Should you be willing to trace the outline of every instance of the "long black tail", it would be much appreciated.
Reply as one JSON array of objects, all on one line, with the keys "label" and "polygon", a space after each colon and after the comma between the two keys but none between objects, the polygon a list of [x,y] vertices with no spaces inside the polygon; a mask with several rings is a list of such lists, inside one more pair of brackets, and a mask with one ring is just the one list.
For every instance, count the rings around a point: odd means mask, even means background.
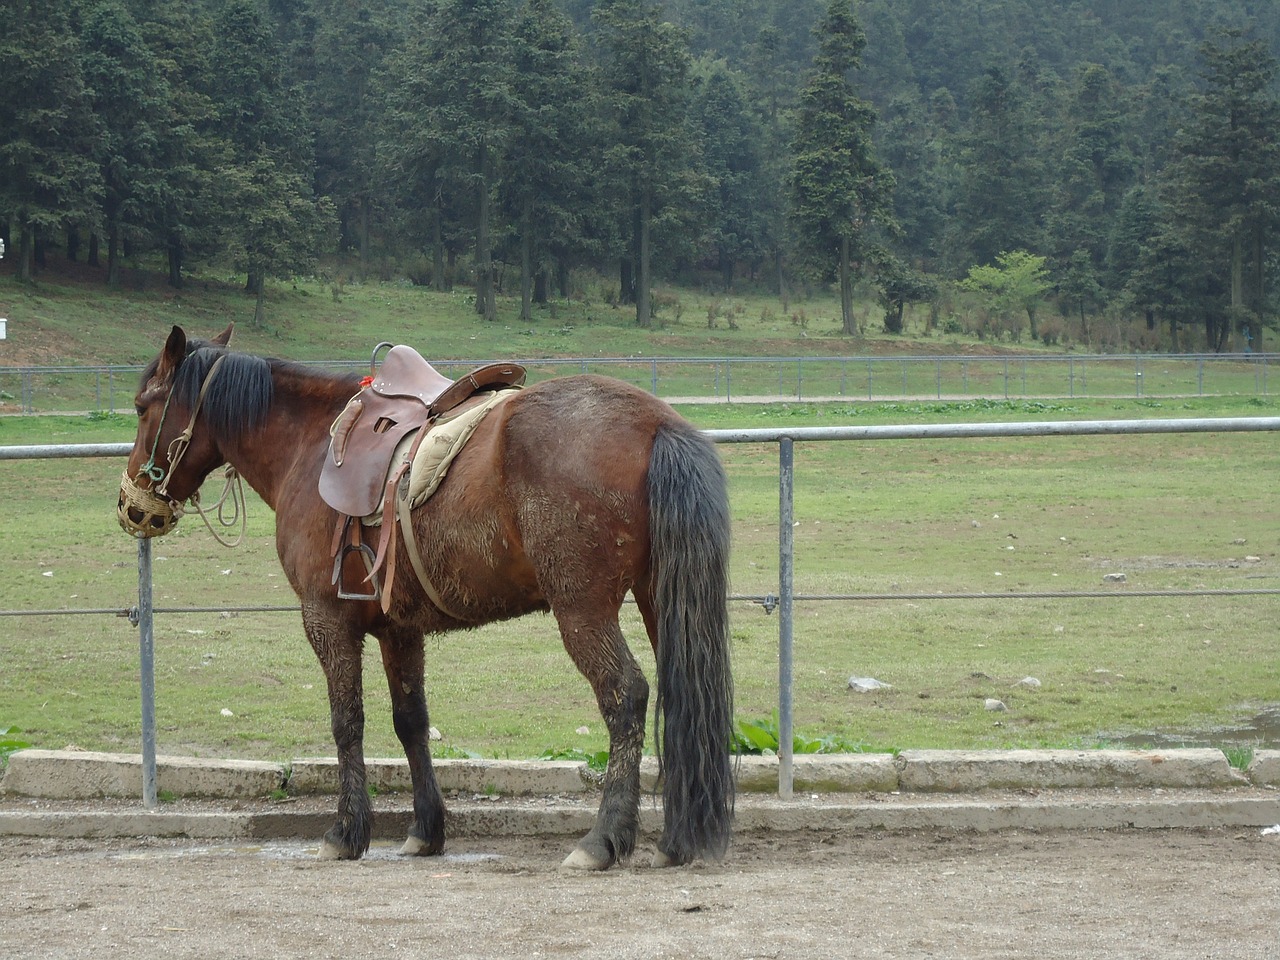
[{"label": "long black tail", "polygon": [[661,426],[653,443],[648,476],[652,579],[658,626],[656,729],[659,733],[665,824],[662,852],[680,864],[701,856],[722,857],[728,845],[733,813],[734,784],[730,753],[733,714],[727,601],[730,524],[725,474],[715,446],[691,426],[678,423]]}]

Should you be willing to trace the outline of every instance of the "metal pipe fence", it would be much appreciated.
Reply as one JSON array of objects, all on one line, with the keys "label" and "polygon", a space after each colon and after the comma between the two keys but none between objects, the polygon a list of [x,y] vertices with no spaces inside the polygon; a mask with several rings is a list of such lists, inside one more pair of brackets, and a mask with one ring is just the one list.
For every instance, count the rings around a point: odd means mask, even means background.
[{"label": "metal pipe fence", "polygon": [[[1213,395],[1272,396],[1276,387],[1280,354],[1117,355],[666,358],[527,359],[518,361],[527,368],[530,382],[578,372],[603,372],[670,400],[745,402],[755,399],[834,400],[897,400],[1066,399],[1095,397],[1164,398]],[[0,366],[0,408],[23,413],[84,412],[112,413],[130,408],[142,365],[104,365],[96,366]],[[434,362],[445,375],[460,376],[484,361],[450,360]],[[331,369],[364,370],[368,361],[329,361],[316,364]]]},{"label": "metal pipe fence", "polygon": [[[902,600],[1067,598],[1076,599],[1124,596],[1280,595],[1280,589],[1138,591],[1118,595],[1101,591],[943,594],[898,594],[800,595],[794,594],[794,445],[799,442],[1005,438],[1197,433],[1280,432],[1280,417],[892,425],[852,427],[762,428],[705,430],[716,443],[777,443],[779,452],[778,596],[738,596],[733,599],[760,603],[779,614],[779,797],[789,800],[793,792],[793,705],[794,603],[798,601],[835,600]],[[297,607],[155,608],[152,602],[151,540],[138,540],[138,604],[129,610],[60,610],[0,611],[0,615],[61,615],[99,613],[126,615],[139,628],[140,686],[144,805],[156,806],[154,655],[154,614],[245,609],[288,611]],[[127,456],[133,445],[126,443],[0,447],[0,460]]]}]

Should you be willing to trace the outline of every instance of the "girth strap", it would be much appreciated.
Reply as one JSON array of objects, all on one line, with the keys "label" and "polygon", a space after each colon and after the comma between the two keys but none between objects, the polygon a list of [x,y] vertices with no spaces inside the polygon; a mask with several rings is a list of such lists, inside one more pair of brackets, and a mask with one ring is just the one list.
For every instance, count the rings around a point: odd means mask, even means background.
[{"label": "girth strap", "polygon": [[[402,530],[406,551],[415,573],[429,600],[443,613],[455,620],[463,619],[445,603],[426,572],[413,529],[409,490],[410,470],[419,446],[428,431],[424,429],[418,433],[400,464],[392,471],[385,484],[380,536],[376,556],[360,540],[360,520],[349,517],[344,522],[358,528],[353,537],[354,549],[360,551],[369,573],[364,582],[373,582],[372,593],[364,596],[346,596],[352,599],[379,599],[383,613],[389,612],[396,572],[397,540]],[[340,575],[341,561],[352,548],[335,545],[335,583]],[[383,583],[379,587],[377,575],[386,565]],[[345,524],[339,520],[339,536],[345,535]]]}]

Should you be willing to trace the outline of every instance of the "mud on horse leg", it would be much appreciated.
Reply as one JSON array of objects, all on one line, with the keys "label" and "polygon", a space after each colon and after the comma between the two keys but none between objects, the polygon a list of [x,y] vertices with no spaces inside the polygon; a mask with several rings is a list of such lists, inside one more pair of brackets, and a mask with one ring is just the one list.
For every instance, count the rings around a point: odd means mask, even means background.
[{"label": "mud on horse leg", "polygon": [[337,751],[339,787],[338,818],[325,835],[318,854],[321,859],[358,859],[368,850],[372,831],[372,809],[367,789],[363,747],[364,717],[361,660],[363,632],[326,612],[303,606],[304,629],[326,675],[333,733]]},{"label": "mud on horse leg", "polygon": [[409,765],[413,792],[414,820],[405,842],[399,852],[404,855],[436,855],[443,851],[445,843],[443,799],[433,770],[429,746],[429,718],[424,689],[423,633],[413,628],[393,626],[373,631],[379,641],[391,698],[394,729],[403,746]]},{"label": "mud on horse leg", "polygon": [[592,686],[610,737],[609,761],[595,825],[561,864],[561,870],[602,870],[631,855],[634,850],[639,818],[639,769],[644,740],[649,686],[627,646],[616,621],[591,628],[576,626],[567,618],[561,618],[561,633],[570,656]]}]

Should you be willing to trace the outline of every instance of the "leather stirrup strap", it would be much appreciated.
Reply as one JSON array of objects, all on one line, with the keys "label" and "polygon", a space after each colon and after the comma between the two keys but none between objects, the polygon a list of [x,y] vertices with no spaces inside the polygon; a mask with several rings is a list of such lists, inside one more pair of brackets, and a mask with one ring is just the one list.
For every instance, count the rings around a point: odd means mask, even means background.
[{"label": "leather stirrup strap", "polygon": [[389,612],[390,600],[396,569],[396,527],[395,502],[403,480],[407,480],[420,445],[429,431],[430,423],[417,432],[399,466],[390,473],[384,488],[380,544],[370,572],[371,578],[386,563],[386,573],[382,589],[381,604],[384,614]]},{"label": "leather stirrup strap", "polygon": [[442,599],[427,574],[417,544],[413,528],[407,488],[403,497],[396,495],[396,506],[405,545],[407,555],[418,579],[431,602],[443,613],[455,620],[466,622],[463,618],[453,611]]},{"label": "leather stirrup strap", "polygon": [[394,471],[385,485],[380,542],[370,575],[371,578],[386,563],[386,570],[382,590],[381,605],[384,613],[389,612],[391,593],[394,581],[396,566],[396,545],[397,535],[394,505],[397,487],[408,469],[410,463],[406,462]]}]

